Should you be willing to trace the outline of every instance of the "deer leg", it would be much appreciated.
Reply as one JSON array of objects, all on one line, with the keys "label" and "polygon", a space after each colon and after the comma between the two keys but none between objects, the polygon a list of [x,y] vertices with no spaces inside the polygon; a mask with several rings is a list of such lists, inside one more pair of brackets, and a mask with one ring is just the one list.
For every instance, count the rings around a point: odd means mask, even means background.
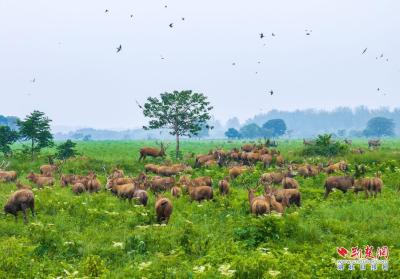
[{"label": "deer leg", "polygon": [[28,207],[24,204],[22,204],[21,207],[24,217],[24,223],[27,223],[27,218],[26,209]]}]

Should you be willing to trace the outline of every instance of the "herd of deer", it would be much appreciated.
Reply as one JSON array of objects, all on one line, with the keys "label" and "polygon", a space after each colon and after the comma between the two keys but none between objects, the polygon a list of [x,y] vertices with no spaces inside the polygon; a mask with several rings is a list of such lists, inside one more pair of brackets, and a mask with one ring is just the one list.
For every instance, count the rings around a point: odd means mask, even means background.
[{"label": "herd of deer", "polygon": [[[275,164],[276,171],[264,173],[260,177],[256,187],[252,188],[247,187],[250,208],[250,212],[257,215],[267,214],[273,211],[283,213],[285,208],[293,205],[301,206],[301,200],[300,183],[293,177],[300,176],[305,178],[317,176],[321,171],[328,174],[339,173],[349,173],[348,165],[344,160],[336,163],[330,162],[326,165],[298,164],[289,164],[276,148],[269,148],[262,144],[246,144],[241,147],[226,151],[220,148],[211,151],[207,154],[202,154],[195,156],[194,168],[213,166],[227,167],[228,176],[217,182],[219,195],[229,195],[231,182],[244,173],[253,171],[256,162],[261,162],[265,168]],[[124,171],[116,168],[107,179],[105,189],[122,199],[137,200],[142,206],[147,206],[149,197],[147,191],[153,192],[156,196],[155,209],[158,221],[168,223],[173,208],[171,200],[161,194],[169,191],[174,198],[178,198],[186,193],[191,201],[211,200],[214,198],[213,179],[206,176],[194,178],[190,175],[193,169],[184,163],[159,165],[153,164],[144,164],[144,171],[136,177],[125,176]],[[340,176],[329,176],[325,182],[325,199],[335,188],[345,193],[352,189],[356,193],[363,190],[368,198],[369,195],[376,197],[382,191],[383,183],[378,173],[375,177],[365,178],[358,178],[365,173],[365,167],[356,167],[356,174],[352,176],[347,174]],[[2,163],[0,167],[0,182],[15,182],[18,190],[12,194],[4,208],[5,212],[17,216],[17,211],[22,211],[26,222],[26,209],[30,208],[34,215],[34,197],[31,186],[21,184],[17,179],[17,173],[13,171],[4,171],[9,166]],[[65,187],[71,185],[72,193],[79,194],[86,192],[93,193],[101,190],[101,183],[95,173],[91,172],[87,175],[60,174],[60,186]],[[31,172],[25,177],[39,187],[55,185],[55,174],[60,170],[57,164],[41,165],[39,175]],[[147,147],[140,149],[140,160],[145,160],[147,156],[156,157],[164,157],[167,146],[161,143],[161,149]],[[261,183],[265,192],[260,196],[256,196],[256,192]],[[281,184],[281,188],[274,187]]]}]

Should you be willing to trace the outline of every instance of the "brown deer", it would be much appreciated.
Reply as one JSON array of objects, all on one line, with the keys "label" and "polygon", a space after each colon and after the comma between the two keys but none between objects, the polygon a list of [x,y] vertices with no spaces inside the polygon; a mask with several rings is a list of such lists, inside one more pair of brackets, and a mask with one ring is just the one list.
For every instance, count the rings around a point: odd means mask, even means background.
[{"label": "brown deer", "polygon": [[166,155],[166,153],[165,153],[168,147],[168,144],[166,147],[161,141],[160,145],[160,149],[151,147],[145,147],[140,149],[140,154],[139,163],[141,160],[145,160],[147,156],[154,157],[152,158],[159,157],[165,157]]}]

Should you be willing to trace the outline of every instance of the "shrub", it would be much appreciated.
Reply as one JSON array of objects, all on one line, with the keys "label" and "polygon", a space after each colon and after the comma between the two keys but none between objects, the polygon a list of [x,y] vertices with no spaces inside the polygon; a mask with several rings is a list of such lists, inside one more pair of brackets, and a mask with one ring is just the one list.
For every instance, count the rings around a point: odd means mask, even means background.
[{"label": "shrub", "polygon": [[303,152],[302,150],[302,155],[307,156],[330,156],[343,155],[347,153],[348,151],[348,146],[339,142],[333,142],[331,139],[332,135],[328,134],[323,134],[325,135],[319,135],[317,139],[316,140],[315,144],[304,147]]},{"label": "shrub", "polygon": [[95,255],[89,255],[85,260],[83,264],[83,271],[85,275],[92,277],[100,277],[108,272],[104,262],[103,262],[99,256]]},{"label": "shrub", "polygon": [[238,241],[242,241],[247,247],[257,247],[259,244],[273,240],[279,240],[284,230],[284,223],[282,218],[277,216],[271,215],[273,216],[266,216],[258,218],[252,218],[251,223],[235,229],[234,232],[234,240]]}]

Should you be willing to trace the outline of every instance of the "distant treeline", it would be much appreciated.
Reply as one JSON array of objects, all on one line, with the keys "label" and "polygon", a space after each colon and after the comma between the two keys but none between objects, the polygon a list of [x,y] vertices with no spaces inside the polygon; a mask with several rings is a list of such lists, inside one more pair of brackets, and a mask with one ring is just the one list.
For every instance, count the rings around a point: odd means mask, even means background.
[{"label": "distant treeline", "polygon": [[244,124],[255,123],[261,126],[262,124],[271,119],[283,119],[285,122],[290,136],[294,138],[313,137],[319,134],[328,133],[336,134],[341,130],[345,130],[345,136],[350,137],[354,137],[361,136],[363,131],[366,127],[367,122],[372,118],[377,117],[385,117],[393,120],[395,124],[395,131],[396,135],[400,135],[400,107],[393,110],[386,108],[372,109],[362,106],[353,109],[346,107],[340,107],[331,111],[317,110],[313,109],[290,111],[286,111],[272,110],[265,114],[259,114],[248,120]]},{"label": "distant treeline", "polygon": [[[236,117],[231,118],[224,124],[213,118],[209,123],[213,130],[201,132],[200,138],[225,138],[224,133],[230,128],[239,129],[245,125],[253,123],[261,126],[269,120],[274,119],[282,119],[286,122],[287,130],[286,137],[295,138],[311,138],[317,136],[318,134],[331,133],[336,135],[340,134],[346,137],[356,137],[363,136],[362,132],[366,127],[367,123],[371,118],[378,117],[385,117],[393,120],[395,124],[395,132],[397,136],[400,135],[400,107],[392,110],[386,108],[372,109],[362,106],[353,109],[346,107],[340,107],[330,111],[312,109],[291,111],[286,111],[272,110],[263,114],[258,114],[244,123],[240,123]],[[167,131],[160,130],[146,131],[142,129],[135,129],[120,131],[102,129],[84,128],[72,132],[64,133],[56,133],[53,137],[57,140],[64,140],[68,139],[79,140],[125,140],[148,139],[174,139]],[[0,115],[0,126],[5,125],[16,130],[17,117]]]},{"label": "distant treeline", "polygon": [[11,129],[16,130],[17,128],[17,122],[18,118],[13,116],[6,116],[0,115],[0,126],[9,126]]}]

